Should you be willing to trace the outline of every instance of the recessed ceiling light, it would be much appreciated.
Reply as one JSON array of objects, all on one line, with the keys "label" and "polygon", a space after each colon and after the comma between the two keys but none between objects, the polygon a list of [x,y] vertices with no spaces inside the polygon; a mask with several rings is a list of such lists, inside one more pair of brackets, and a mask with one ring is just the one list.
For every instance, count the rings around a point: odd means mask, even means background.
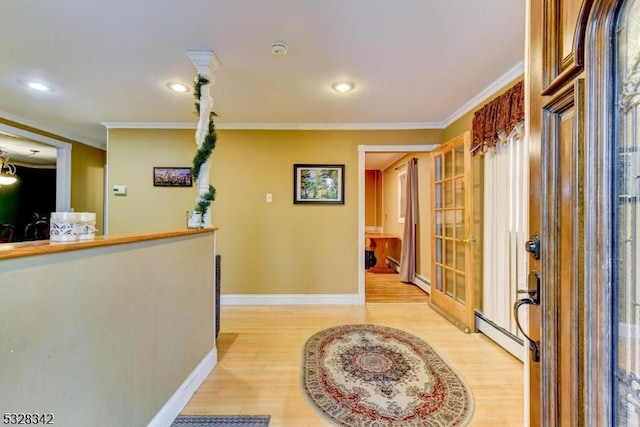
[{"label": "recessed ceiling light", "polygon": [[348,81],[343,81],[339,82],[336,82],[331,85],[332,89],[333,89],[338,92],[343,93],[348,92],[354,89],[355,87],[355,83]]},{"label": "recessed ceiling light", "polygon": [[32,89],[39,91],[46,92],[50,90],[50,88],[46,85],[42,83],[32,81],[27,83],[27,86]]},{"label": "recessed ceiling light", "polygon": [[181,93],[185,93],[190,91],[190,87],[180,83],[176,82],[169,82],[171,83],[167,83],[167,87],[171,90],[175,92]]}]

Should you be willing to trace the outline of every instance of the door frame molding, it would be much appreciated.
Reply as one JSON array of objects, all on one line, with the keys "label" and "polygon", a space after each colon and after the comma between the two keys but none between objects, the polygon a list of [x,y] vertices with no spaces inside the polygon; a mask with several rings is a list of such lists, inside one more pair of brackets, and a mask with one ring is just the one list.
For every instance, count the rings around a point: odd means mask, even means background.
[{"label": "door frame molding", "polygon": [[612,233],[614,208],[612,200],[613,177],[611,172],[615,153],[612,148],[614,139],[613,127],[614,73],[613,62],[615,47],[612,42],[619,8],[626,0],[603,0],[594,3],[586,33],[586,96],[585,145],[585,196],[596,203],[585,204],[585,267],[585,319],[585,351],[587,359],[584,400],[586,409],[585,418],[595,425],[609,425],[613,419],[615,405],[614,396],[615,385],[612,373],[615,363],[612,347],[615,334],[613,316],[615,308],[613,274],[614,269]]},{"label": "door frame molding", "polygon": [[56,169],[56,211],[69,211],[70,207],[71,193],[71,156],[72,144],[33,132],[15,127],[6,124],[0,123],[0,131],[6,132],[17,136],[56,147],[57,152]]},{"label": "door frame molding", "polygon": [[429,145],[358,145],[358,242],[358,305],[365,305],[365,262],[364,258],[365,242],[365,156],[366,152],[404,152],[408,153],[415,152],[429,152],[441,145],[439,144],[433,144]]}]

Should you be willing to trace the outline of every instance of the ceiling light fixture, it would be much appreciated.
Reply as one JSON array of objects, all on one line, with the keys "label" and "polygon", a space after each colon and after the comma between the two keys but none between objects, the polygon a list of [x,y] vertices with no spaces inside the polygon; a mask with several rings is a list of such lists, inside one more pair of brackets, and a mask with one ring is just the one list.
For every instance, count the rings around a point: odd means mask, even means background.
[{"label": "ceiling light fixture", "polygon": [[178,82],[168,82],[166,86],[171,90],[178,93],[185,93],[190,91],[190,87]]},{"label": "ceiling light fixture", "polygon": [[13,184],[17,181],[17,177],[15,176],[16,170],[15,166],[9,163],[9,158],[7,154],[0,149],[0,187],[3,185],[9,185]]},{"label": "ceiling light fixture", "polygon": [[28,87],[35,90],[43,92],[47,92],[51,89],[46,85],[42,83],[31,81],[27,83]]},{"label": "ceiling light fixture", "polygon": [[343,93],[349,92],[355,88],[355,83],[354,83],[350,81],[342,81],[340,82],[335,82],[331,85],[332,89],[338,92]]}]

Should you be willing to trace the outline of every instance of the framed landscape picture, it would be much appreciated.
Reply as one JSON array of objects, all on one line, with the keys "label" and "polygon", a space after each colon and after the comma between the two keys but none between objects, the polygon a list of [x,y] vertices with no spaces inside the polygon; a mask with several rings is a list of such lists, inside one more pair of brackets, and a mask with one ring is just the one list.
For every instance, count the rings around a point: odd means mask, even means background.
[{"label": "framed landscape picture", "polygon": [[154,186],[165,187],[192,187],[193,183],[192,184],[191,167],[153,167],[153,182]]},{"label": "framed landscape picture", "polygon": [[345,166],[337,164],[294,164],[294,195],[294,204],[344,204],[344,176]]}]

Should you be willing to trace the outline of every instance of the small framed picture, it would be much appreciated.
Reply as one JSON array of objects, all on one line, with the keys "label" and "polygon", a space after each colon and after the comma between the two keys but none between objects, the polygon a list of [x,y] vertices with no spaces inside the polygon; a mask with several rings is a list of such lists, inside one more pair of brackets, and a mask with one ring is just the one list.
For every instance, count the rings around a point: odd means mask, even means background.
[{"label": "small framed picture", "polygon": [[294,192],[293,196],[294,200],[294,204],[344,204],[344,174],[345,168],[344,164],[294,164],[293,172]]},{"label": "small framed picture", "polygon": [[192,182],[191,167],[153,167],[153,182],[154,186],[163,187],[192,187],[193,183]]}]

